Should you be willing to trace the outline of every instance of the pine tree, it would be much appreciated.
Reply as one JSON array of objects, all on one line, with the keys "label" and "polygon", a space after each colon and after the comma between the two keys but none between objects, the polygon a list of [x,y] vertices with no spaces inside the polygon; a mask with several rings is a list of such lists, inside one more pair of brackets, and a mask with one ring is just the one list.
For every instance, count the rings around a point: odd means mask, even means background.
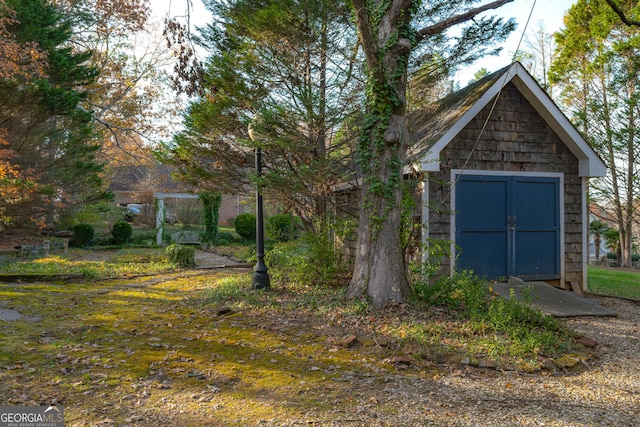
[{"label": "pine tree", "polygon": [[83,110],[79,105],[87,96],[85,88],[92,83],[97,75],[97,71],[85,65],[92,52],[73,52],[68,43],[71,35],[71,26],[58,9],[45,0],[6,0],[7,6],[15,11],[15,21],[6,28],[20,44],[33,43],[47,58],[43,75],[2,81],[0,85],[0,91],[3,101],[0,119],[7,132],[6,140],[15,154],[14,163],[21,169],[29,172],[37,184],[37,189],[28,200],[14,207],[16,217],[34,220],[43,226],[49,226],[53,224],[55,210],[60,206],[68,207],[95,197],[99,194],[101,165],[96,162],[95,153],[98,148],[90,112]]},{"label": "pine tree", "polygon": [[[334,136],[343,120],[358,109],[358,70],[353,60],[358,55],[356,34],[350,22],[350,11],[345,3],[333,0],[281,0],[266,2],[251,0],[237,0],[229,2],[206,1],[217,20],[202,31],[200,42],[212,54],[205,65],[200,96],[191,103],[184,121],[185,130],[177,135],[166,151],[166,159],[181,168],[183,179],[226,193],[245,193],[253,188],[253,148],[262,147],[264,164],[262,181],[265,198],[297,214],[308,229],[313,228],[313,219],[324,214],[332,186],[338,181],[343,170],[342,162],[352,154],[345,140]],[[250,123],[257,136],[253,142],[247,133]]]}]

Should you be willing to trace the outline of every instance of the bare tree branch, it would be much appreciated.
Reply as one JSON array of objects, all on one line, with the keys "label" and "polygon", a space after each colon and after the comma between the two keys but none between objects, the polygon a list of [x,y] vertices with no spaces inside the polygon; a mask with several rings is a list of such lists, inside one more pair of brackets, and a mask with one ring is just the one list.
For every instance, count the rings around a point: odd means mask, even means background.
[{"label": "bare tree branch", "polygon": [[616,4],[613,0],[605,0],[606,2],[611,8],[620,18],[625,25],[630,26],[636,26],[640,27],[640,21],[629,18],[621,8],[621,7]]},{"label": "bare tree branch", "polygon": [[506,4],[515,1],[513,0],[498,0],[468,11],[462,14],[453,16],[447,19],[430,26],[423,28],[418,31],[418,41],[419,41],[428,36],[441,33],[448,28],[472,19],[479,14],[488,10],[496,9]]}]

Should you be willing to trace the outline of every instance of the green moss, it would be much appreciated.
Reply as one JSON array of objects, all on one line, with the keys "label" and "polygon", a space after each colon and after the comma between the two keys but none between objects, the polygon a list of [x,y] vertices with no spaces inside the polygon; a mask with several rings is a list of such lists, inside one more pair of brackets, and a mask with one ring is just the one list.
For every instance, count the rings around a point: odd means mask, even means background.
[{"label": "green moss", "polygon": [[[152,277],[66,285],[40,284],[0,285],[0,298],[22,314],[41,317],[37,322],[20,320],[0,325],[0,405],[18,401],[26,389],[36,398],[64,394],[67,405],[65,416],[70,424],[99,422],[102,402],[126,402],[110,407],[109,417],[122,425],[130,415],[126,401],[134,398],[148,409],[179,401],[185,411],[201,411],[206,404],[191,396],[213,396],[217,409],[203,421],[213,425],[231,425],[240,418],[245,425],[255,425],[264,419],[288,419],[301,411],[348,410],[350,403],[340,397],[352,392],[345,376],[361,373],[371,379],[372,387],[384,388],[385,372],[394,369],[386,360],[396,354],[413,354],[412,361],[424,376],[430,369],[429,357],[443,364],[451,353],[464,354],[471,346],[464,348],[460,337],[473,338],[474,332],[460,323],[450,322],[458,329],[447,329],[446,323],[434,321],[435,313],[417,311],[408,316],[388,311],[379,313],[364,303],[345,303],[341,288],[292,286],[276,288],[269,292],[250,291],[250,271],[182,276],[178,274],[163,276],[160,281]],[[358,333],[359,342],[346,349],[340,344],[343,336]],[[232,313],[218,317],[216,309],[222,305],[232,308]],[[477,349],[483,351],[482,342]]]}]

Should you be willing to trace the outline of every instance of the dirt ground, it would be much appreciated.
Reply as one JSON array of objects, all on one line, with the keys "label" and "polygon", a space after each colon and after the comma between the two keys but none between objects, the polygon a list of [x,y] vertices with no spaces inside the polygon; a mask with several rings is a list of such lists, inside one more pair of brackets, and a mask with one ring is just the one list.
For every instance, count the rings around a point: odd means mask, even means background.
[{"label": "dirt ground", "polygon": [[[219,268],[230,260],[199,250],[199,268],[166,275],[75,284],[51,283],[0,283],[0,307],[13,312],[14,318],[0,321],[0,405],[63,405],[67,426],[179,426],[555,426],[633,426],[640,417],[640,339],[640,304],[606,297],[598,300],[620,314],[617,318],[575,318],[566,321],[569,326],[596,341],[587,362],[577,356],[546,370],[531,370],[492,364],[490,359],[454,358],[435,352],[418,352],[380,331],[397,318],[409,318],[417,325],[430,321],[437,312],[425,313],[406,306],[391,307],[369,317],[351,314],[339,298],[332,309],[318,308],[311,293],[302,300],[293,291],[275,286],[269,294],[270,310],[255,309],[268,298],[236,284],[236,275],[250,277],[251,269],[244,267]],[[229,307],[211,291],[214,287],[227,287],[227,293],[243,292],[255,305]]]}]

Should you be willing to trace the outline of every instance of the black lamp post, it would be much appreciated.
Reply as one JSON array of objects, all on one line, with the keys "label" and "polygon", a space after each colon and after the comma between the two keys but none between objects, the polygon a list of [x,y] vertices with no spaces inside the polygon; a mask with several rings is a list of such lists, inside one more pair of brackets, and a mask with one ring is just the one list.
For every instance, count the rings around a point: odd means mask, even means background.
[{"label": "black lamp post", "polygon": [[[270,289],[270,279],[267,267],[264,262],[264,225],[263,202],[260,183],[259,181],[262,173],[262,155],[261,150],[258,146],[255,150],[255,165],[258,182],[256,186],[256,250],[257,262],[253,272],[252,285],[253,289],[262,290],[266,290]],[[250,137],[254,142],[254,132],[250,123],[248,131]]]}]

